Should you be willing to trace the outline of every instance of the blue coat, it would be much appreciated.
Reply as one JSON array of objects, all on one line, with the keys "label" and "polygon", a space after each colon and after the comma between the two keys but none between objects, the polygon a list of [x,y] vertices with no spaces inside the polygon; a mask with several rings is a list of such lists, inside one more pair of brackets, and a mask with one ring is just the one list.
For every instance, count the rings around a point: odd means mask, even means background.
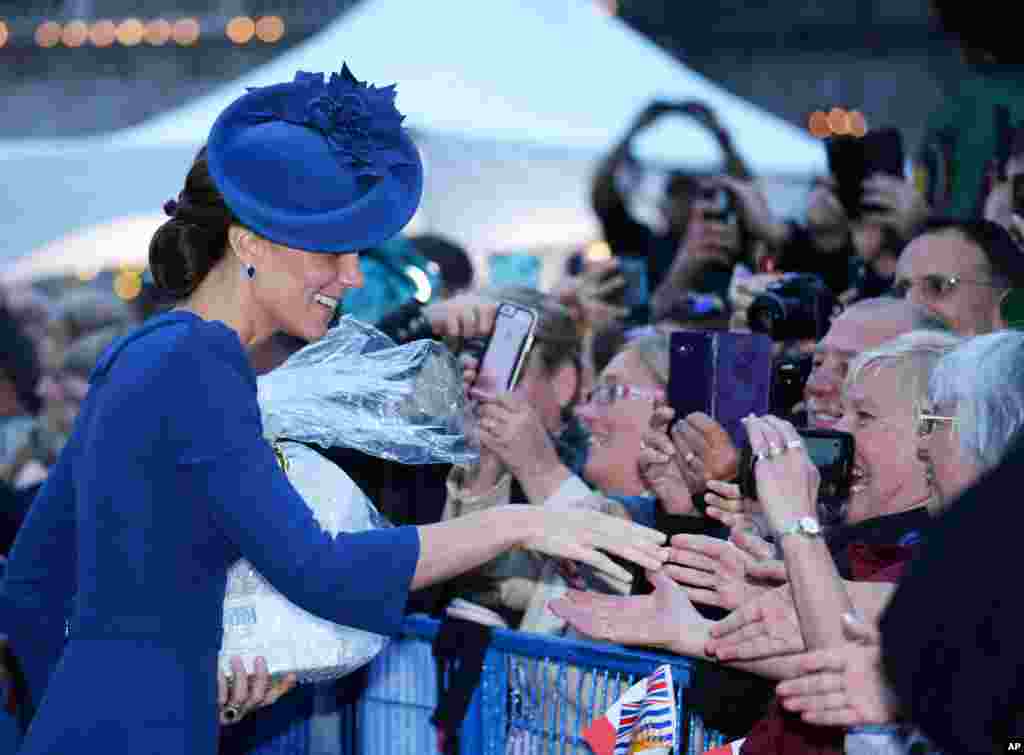
[{"label": "blue coat", "polygon": [[222,635],[222,607],[228,566],[243,556],[289,599],[315,614],[343,624],[387,635],[398,631],[419,551],[418,533],[412,526],[332,537],[323,532],[276,462],[270,446],[263,440],[255,377],[237,335],[221,323],[207,322],[187,312],[173,312],[156,317],[110,348],[90,377],[91,387],[70,440],[34,504],[12,550],[0,606],[0,626],[22,664],[38,708],[21,748],[23,755],[77,752],[215,753],[217,741],[217,657]]}]

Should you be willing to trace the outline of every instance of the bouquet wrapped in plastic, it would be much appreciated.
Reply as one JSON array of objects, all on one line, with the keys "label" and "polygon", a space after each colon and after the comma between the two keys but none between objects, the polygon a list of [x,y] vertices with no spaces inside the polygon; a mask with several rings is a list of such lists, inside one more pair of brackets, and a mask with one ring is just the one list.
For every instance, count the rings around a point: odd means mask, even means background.
[{"label": "bouquet wrapped in plastic", "polygon": [[[320,340],[300,350],[276,370],[258,379],[258,395],[266,440],[274,446],[278,461],[325,531],[334,534],[391,526],[348,475],[309,445],[327,448],[343,446],[405,464],[449,463],[470,465],[479,455],[466,439],[469,419],[460,373],[453,357],[440,343],[425,340],[398,347],[376,329],[349,318],[344,318]],[[237,654],[251,668],[255,657],[265,657],[271,674],[295,672],[301,682],[340,678],[362,666],[383,649],[387,638],[321,619],[289,602],[243,559],[230,568],[224,604],[224,636],[220,653],[220,669],[230,674],[229,659]]]}]

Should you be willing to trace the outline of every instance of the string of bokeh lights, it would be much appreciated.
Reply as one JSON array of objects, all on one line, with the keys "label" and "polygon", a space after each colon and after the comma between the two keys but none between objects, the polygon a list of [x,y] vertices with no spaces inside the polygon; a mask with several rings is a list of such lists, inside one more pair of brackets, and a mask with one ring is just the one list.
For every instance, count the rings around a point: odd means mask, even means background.
[{"label": "string of bokeh lights", "polygon": [[851,136],[859,138],[864,137],[869,129],[864,115],[856,110],[848,111],[842,108],[834,107],[829,112],[815,111],[808,118],[808,128],[813,137],[822,139],[834,136]]},{"label": "string of bokeh lights", "polygon": [[[145,44],[154,47],[170,44],[186,47],[195,46],[204,36],[204,27],[199,18],[188,17],[174,20],[159,18],[148,20],[133,18],[118,20],[105,19],[93,21],[73,20],[63,23],[51,20],[42,21],[34,28],[33,39],[37,46],[46,49],[59,47],[74,48],[86,47],[107,48],[117,45],[133,47]],[[245,45],[251,42],[275,44],[282,40],[286,32],[285,21],[279,16],[271,15],[257,18],[238,16],[227,21],[221,33],[234,45]],[[11,40],[12,29],[4,19],[0,19],[0,49]]]}]

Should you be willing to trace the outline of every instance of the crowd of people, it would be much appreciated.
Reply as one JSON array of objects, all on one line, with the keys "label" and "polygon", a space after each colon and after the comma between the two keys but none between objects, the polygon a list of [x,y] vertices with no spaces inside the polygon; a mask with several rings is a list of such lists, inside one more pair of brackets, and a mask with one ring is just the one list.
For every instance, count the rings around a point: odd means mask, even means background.
[{"label": "crowd of people", "polygon": [[[259,751],[246,729],[277,716],[300,694],[291,678],[271,678],[264,663],[218,674],[216,659],[226,569],[244,556],[295,604],[335,622],[384,634],[396,633],[403,613],[421,611],[497,627],[652,648],[700,660],[686,703],[750,753],[985,752],[1024,734],[1011,586],[981,567],[1011,535],[1024,403],[1024,238],[1010,188],[1024,161],[1024,130],[994,160],[989,190],[975,212],[946,217],[912,180],[881,174],[866,177],[861,215],[849,218],[831,175],[813,182],[802,219],[780,219],[714,113],[702,103],[654,102],[639,114],[595,173],[590,199],[613,256],[596,262],[582,255],[551,290],[479,286],[464,250],[437,236],[394,240],[418,204],[423,170],[390,100],[345,71],[326,80],[311,75],[244,95],[219,118],[150,247],[151,282],[138,308],[87,285],[53,298],[29,286],[5,290],[0,315],[0,477],[4,579],[0,616],[6,686],[20,723],[21,752],[35,754],[96,748],[156,752]],[[319,530],[263,437],[255,382],[344,322],[343,313],[365,318],[399,347],[423,339],[443,340],[458,359],[475,461],[410,465],[344,445],[316,450],[351,477],[395,527],[329,537]],[[707,413],[677,416],[668,399],[672,331],[764,332],[755,304],[788,286],[786,296],[808,312],[827,302],[828,319],[806,332],[774,333],[775,366],[806,364],[787,403],[743,422],[749,454]],[[620,177],[638,133],[668,115],[703,123],[723,149],[721,174],[668,176],[659,229],[638,220]],[[537,315],[535,337],[514,390],[480,398],[472,389],[501,302],[527,307]],[[398,243],[440,279],[432,298],[345,310],[347,290],[388,290],[389,265],[360,268],[360,258]],[[800,429],[848,432],[855,448],[848,494],[839,502],[819,493],[821,478]],[[342,128],[344,98],[359,102],[366,131]],[[622,295],[639,260],[648,293],[638,302]],[[745,456],[753,457],[756,497],[739,489]],[[570,683],[526,678],[509,684],[547,684],[575,705]],[[144,695],[130,681],[141,675],[153,683]],[[357,674],[341,686],[359,692]]]}]

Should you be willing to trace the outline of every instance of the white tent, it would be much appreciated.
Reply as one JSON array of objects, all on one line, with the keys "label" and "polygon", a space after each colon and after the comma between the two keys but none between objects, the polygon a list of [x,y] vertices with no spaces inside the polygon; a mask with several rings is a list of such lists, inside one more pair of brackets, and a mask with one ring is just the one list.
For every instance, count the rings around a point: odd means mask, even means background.
[{"label": "white tent", "polygon": [[[797,128],[725,92],[692,72],[586,0],[447,0],[438,3],[368,0],[307,41],[210,94],[137,126],[98,137],[54,142],[0,142],[0,214],[5,231],[0,238],[0,267],[66,237],[81,239],[81,229],[109,224],[117,218],[149,215],[178,190],[194,151],[202,144],[217,114],[248,87],[288,81],[297,70],[336,71],[347,61],[358,78],[381,84],[399,82],[397,102],[424,153],[427,181],[417,227],[453,236],[475,253],[581,242],[597,235],[597,226],[587,203],[588,185],[597,158],[618,138],[634,114],[652,98],[699,99],[709,104],[732,132],[738,149],[761,176],[804,178],[825,168],[822,145]],[[708,135],[692,124],[653,131],[643,144],[643,158],[707,168],[718,160],[718,150]],[[121,253],[144,258],[144,248]]]}]

